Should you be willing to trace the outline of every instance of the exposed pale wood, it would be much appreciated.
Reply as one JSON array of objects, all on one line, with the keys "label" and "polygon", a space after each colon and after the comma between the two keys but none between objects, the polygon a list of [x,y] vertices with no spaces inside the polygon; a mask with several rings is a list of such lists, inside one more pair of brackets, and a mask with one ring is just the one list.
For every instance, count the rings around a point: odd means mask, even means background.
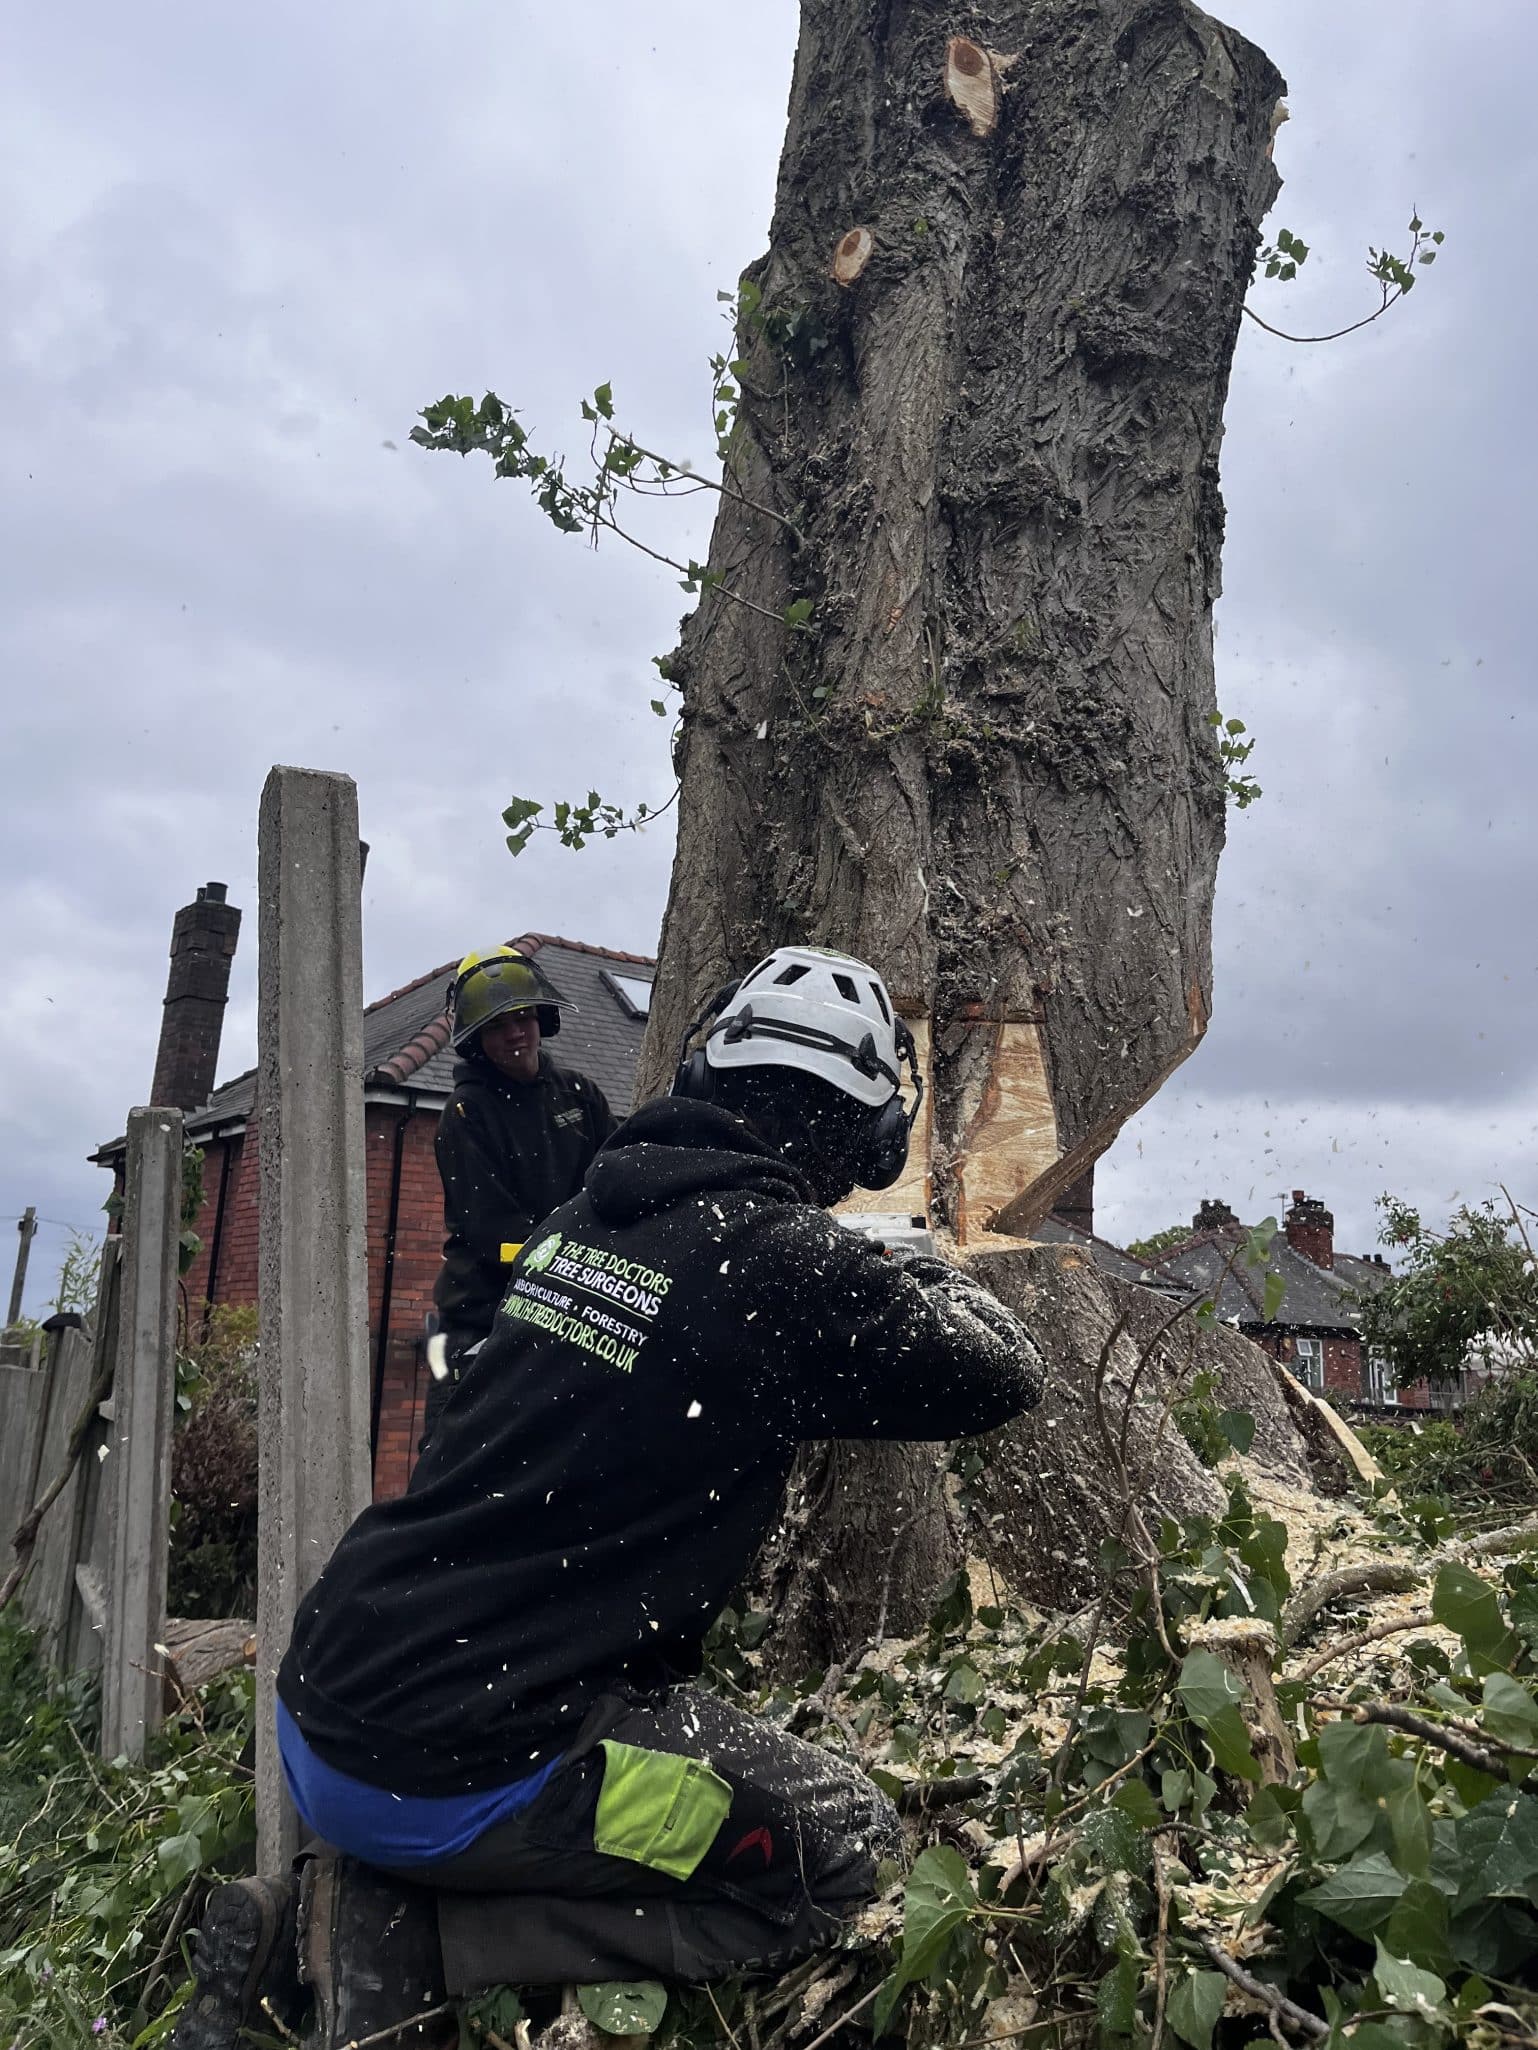
[{"label": "exposed pale wood", "polygon": [[951,1210],[958,1243],[967,1246],[1027,1190],[1036,1185],[1061,1157],[1056,1120],[1038,1023],[1032,1020],[966,1027],[974,1043],[970,1076],[958,1119],[961,1128],[957,1155],[950,1165],[953,1188]]},{"label": "exposed pale wood", "polygon": [[[911,1132],[908,1160],[904,1174],[892,1188],[882,1191],[855,1190],[838,1208],[838,1214],[898,1213],[908,1215],[929,1214],[932,1197],[933,1111],[933,1063],[928,1018],[916,1017],[906,1020],[914,1038],[919,1071],[924,1080],[924,1096]],[[903,1102],[911,1109],[913,1094],[904,1077]]]},{"label": "exposed pale wood", "polygon": [[164,1634],[166,1702],[168,1712],[219,1673],[256,1663],[255,1623],[248,1618],[226,1619],[168,1619]]},{"label": "exposed pale wood", "polygon": [[992,133],[998,121],[998,91],[994,68],[988,53],[967,37],[957,35],[947,42],[944,71],[944,88],[951,102],[966,118],[974,136],[984,137]]},{"label": "exposed pale wood", "polygon": [[853,283],[864,270],[870,259],[874,246],[874,240],[869,229],[862,226],[851,229],[839,242],[832,264],[832,274],[836,282],[846,286]]}]

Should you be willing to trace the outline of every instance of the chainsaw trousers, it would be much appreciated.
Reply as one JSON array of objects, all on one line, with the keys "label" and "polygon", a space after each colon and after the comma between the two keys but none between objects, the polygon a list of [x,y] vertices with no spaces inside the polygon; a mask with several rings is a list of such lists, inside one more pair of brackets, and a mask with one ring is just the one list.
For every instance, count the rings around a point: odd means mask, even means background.
[{"label": "chainsaw trousers", "polygon": [[839,1756],[784,1733],[710,1695],[682,1687],[648,1699],[605,1697],[596,1705],[555,1777],[524,1812],[492,1828],[460,1854],[400,1875],[436,1891],[447,1990],[459,1996],[496,1983],[534,1985],[642,1978],[698,1983],[746,1971],[778,1971],[828,1941],[842,1921],[875,1893],[877,1863],[901,1853],[901,1828],[891,1803],[861,1772]]}]

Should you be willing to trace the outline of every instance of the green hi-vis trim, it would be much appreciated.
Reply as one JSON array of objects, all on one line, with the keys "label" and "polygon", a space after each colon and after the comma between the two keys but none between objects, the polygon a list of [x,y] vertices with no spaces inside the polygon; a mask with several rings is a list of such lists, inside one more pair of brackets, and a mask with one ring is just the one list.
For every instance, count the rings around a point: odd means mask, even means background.
[{"label": "green hi-vis trim", "polygon": [[594,1831],[595,1848],[603,1854],[625,1858],[683,1881],[693,1875],[731,1809],[731,1789],[713,1770],[697,1759],[649,1750],[606,1739],[601,1741],[606,1760]]}]

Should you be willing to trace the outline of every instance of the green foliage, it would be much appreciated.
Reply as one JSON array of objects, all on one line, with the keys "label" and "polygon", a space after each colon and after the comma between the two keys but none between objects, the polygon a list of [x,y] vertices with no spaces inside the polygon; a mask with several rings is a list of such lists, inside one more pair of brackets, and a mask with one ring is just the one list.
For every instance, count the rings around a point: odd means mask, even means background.
[{"label": "green foliage", "polygon": [[650,2035],[658,2028],[668,2003],[668,1993],[661,1984],[651,1981],[605,1982],[580,1985],[577,1989],[578,2003],[583,2014],[602,2033],[618,2036]]},{"label": "green foliage", "polygon": [[1207,714],[1207,724],[1214,729],[1227,792],[1238,809],[1245,809],[1263,794],[1261,787],[1243,768],[1253,751],[1255,744],[1254,737],[1244,738],[1247,730],[1244,722],[1235,718],[1225,719],[1220,711]]},{"label": "green foliage", "polygon": [[1172,1415],[1177,1426],[1204,1465],[1214,1468],[1234,1452],[1247,1453],[1254,1439],[1254,1419],[1248,1412],[1219,1407],[1215,1398],[1220,1378],[1212,1369],[1199,1371],[1173,1406]]},{"label": "green foliage", "polygon": [[206,1330],[177,1357],[177,1417],[172,1452],[173,1504],[168,1583],[168,1613],[192,1617],[254,1616],[257,1544],[256,1308],[224,1305],[215,1307]]},{"label": "green foliage", "polygon": [[[1414,288],[1418,272],[1434,263],[1446,237],[1441,230],[1428,230],[1416,211],[1407,227],[1411,238],[1407,253],[1402,257],[1385,249],[1368,248],[1367,271],[1380,288],[1380,304],[1366,316],[1330,333],[1299,336],[1272,327],[1248,306],[1244,309],[1251,319],[1283,340],[1306,343],[1335,341],[1375,322]],[[1257,273],[1269,281],[1291,283],[1310,255],[1309,246],[1290,231],[1281,230],[1275,243],[1263,245],[1256,258]]]},{"label": "green foliage", "polygon": [[1380,1240],[1401,1253],[1400,1268],[1382,1288],[1357,1299],[1364,1342],[1385,1351],[1400,1386],[1425,1378],[1434,1382],[1453,1381],[1467,1366],[1482,1366],[1498,1374],[1538,1374],[1538,1272],[1526,1234],[1526,1212],[1514,1203],[1501,1210],[1492,1202],[1459,1208],[1444,1233],[1430,1230],[1415,1209],[1387,1195],[1380,1199]]},{"label": "green foliage", "polygon": [[195,1927],[198,1903],[210,1879],[248,1869],[254,1827],[250,1775],[236,1766],[252,1724],[252,1676],[223,1675],[157,1735],[142,1769],[94,1759],[96,1712],[88,1689],[50,1687],[29,1634],[10,1611],[0,1616],[0,2030],[6,2043],[117,2049],[165,2041],[187,1982],[184,1949],[174,1943],[150,1983],[155,1960],[179,1910],[182,1928]]},{"label": "green foliage", "polygon": [[1190,1240],[1194,1234],[1191,1225],[1175,1225],[1128,1243],[1126,1250],[1134,1257],[1147,1265],[1155,1264],[1162,1254]]},{"label": "green foliage", "polygon": [[1308,258],[1310,248],[1289,230],[1283,229],[1278,232],[1276,244],[1263,246],[1256,259],[1258,270],[1268,279],[1276,279],[1284,283],[1292,281]]},{"label": "green foliage", "polygon": [[94,1307],[99,1286],[103,1242],[91,1234],[71,1229],[55,1282],[54,1291],[46,1306],[51,1314],[88,1314]]}]

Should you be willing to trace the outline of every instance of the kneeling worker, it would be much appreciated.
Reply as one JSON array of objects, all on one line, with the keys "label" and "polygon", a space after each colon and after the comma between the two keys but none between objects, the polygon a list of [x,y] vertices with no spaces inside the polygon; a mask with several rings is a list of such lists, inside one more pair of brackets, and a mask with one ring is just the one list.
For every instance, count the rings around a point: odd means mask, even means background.
[{"label": "kneeling worker", "polygon": [[577,1193],[592,1159],[616,1122],[599,1087],[587,1077],[554,1062],[542,1045],[559,1033],[563,1000],[534,962],[507,945],[462,960],[450,992],[451,1046],[462,1055],[436,1137],[435,1152],[444,1194],[445,1258],[434,1289],[449,1372],[429,1385],[423,1439],[430,1437],[470,1350],[487,1338],[509,1279],[503,1247],[523,1242],[550,1211]]},{"label": "kneeling worker", "polygon": [[[691,1029],[671,1096],[642,1106],[601,1150],[581,1194],[554,1212],[514,1263],[505,1306],[400,1499],[373,1505],[354,1523],[301,1608],[278,1679],[278,1738],[288,1784],[304,1824],[342,1854],[306,1863],[298,1919],[321,2045],[373,2034],[444,2000],[499,1982],[538,1985],[649,1977],[698,1982],[750,1969],[778,1970],[814,1948],[873,1893],[877,1862],[901,1844],[893,1806],[852,1764],[682,1682],[701,1671],[702,1640],[773,1524],[798,1444],[819,1439],[947,1440],[993,1429],[1040,1399],[1043,1362],[1022,1322],[941,1260],[897,1261],[823,1213],[856,1185],[891,1187],[904,1165],[910,1124],[898,1088],[913,1045],[868,966],[814,949],[784,948],[763,961]],[[246,1880],[214,1895],[199,1946],[199,1984],[175,2039],[181,2050],[222,2050],[265,1986],[277,2008],[292,1972],[294,1884]]]}]

